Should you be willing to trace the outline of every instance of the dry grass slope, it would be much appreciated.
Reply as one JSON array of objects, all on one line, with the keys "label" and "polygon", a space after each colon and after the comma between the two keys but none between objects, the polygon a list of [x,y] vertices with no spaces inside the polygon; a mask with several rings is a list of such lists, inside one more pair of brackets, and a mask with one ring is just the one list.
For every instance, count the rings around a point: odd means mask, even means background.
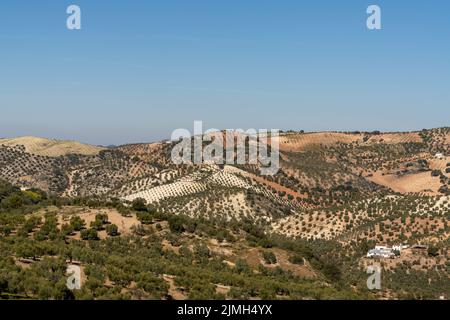
[{"label": "dry grass slope", "polygon": [[71,154],[88,155],[97,155],[100,151],[106,149],[101,147],[84,144],[74,141],[63,141],[34,137],[18,137],[20,138],[0,139],[0,145],[11,147],[20,146],[24,146],[26,152],[37,155],[52,157],[62,156]]}]

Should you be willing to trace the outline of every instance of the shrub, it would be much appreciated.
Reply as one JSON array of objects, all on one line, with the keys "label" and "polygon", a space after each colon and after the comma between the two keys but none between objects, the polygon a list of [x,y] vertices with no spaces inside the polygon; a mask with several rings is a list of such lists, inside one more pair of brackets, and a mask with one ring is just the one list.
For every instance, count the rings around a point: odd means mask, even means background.
[{"label": "shrub", "polygon": [[236,263],[235,267],[235,271],[240,274],[249,274],[251,273],[251,269],[250,267],[245,260],[239,259]]},{"label": "shrub", "polygon": [[275,264],[277,263],[277,259],[275,254],[272,252],[263,252],[262,256],[266,264]]},{"label": "shrub", "polygon": [[289,259],[288,259],[290,263],[298,265],[302,265],[304,264],[304,260],[302,256],[298,255],[294,255],[294,256],[289,257]]},{"label": "shrub", "polygon": [[90,228],[92,229],[85,229],[81,231],[81,238],[84,240],[98,240],[98,235],[97,230]]},{"label": "shrub", "polygon": [[106,233],[110,236],[117,236],[119,234],[117,225],[113,224],[110,224],[106,226]]},{"label": "shrub", "polygon": [[23,206],[24,202],[22,197],[18,194],[13,194],[2,200],[2,202],[1,203],[4,208],[9,209],[17,209]]},{"label": "shrub", "polygon": [[137,214],[137,218],[142,224],[147,225],[153,223],[153,215],[148,212],[138,212]]},{"label": "shrub", "polygon": [[181,233],[185,231],[184,223],[184,219],[182,217],[178,216],[172,216],[168,219],[170,230],[175,233]]},{"label": "shrub", "polygon": [[147,211],[147,209],[146,200],[141,198],[136,198],[138,199],[133,200],[132,205],[132,209],[139,212]]},{"label": "shrub", "polygon": [[83,219],[82,219],[78,216],[73,216],[70,220],[70,225],[73,227],[74,231],[80,231],[85,228],[85,223]]},{"label": "shrub", "polygon": [[437,247],[433,246],[429,246],[428,250],[427,251],[429,256],[434,257],[438,256],[439,254],[439,249]]},{"label": "shrub", "polygon": [[439,170],[433,170],[431,173],[431,174],[433,177],[437,177],[441,175],[441,171]]},{"label": "shrub", "polygon": [[71,235],[74,231],[74,227],[70,224],[63,224],[61,228],[61,232],[63,236],[67,236]]},{"label": "shrub", "polygon": [[141,288],[154,297],[154,298],[159,299],[166,294],[169,288],[169,285],[162,279],[150,273],[145,272],[139,275],[139,279],[137,282],[138,287]]},{"label": "shrub", "polygon": [[108,215],[106,214],[99,214],[101,213],[97,214],[96,213],[95,220],[100,222],[103,226],[103,224],[107,224],[108,222]]},{"label": "shrub", "polygon": [[194,246],[194,252],[197,257],[203,259],[201,258],[205,258],[207,259],[211,257],[211,252],[208,247],[204,244],[203,243],[199,243]]},{"label": "shrub", "polygon": [[96,230],[99,231],[103,230],[104,229],[103,227],[103,223],[99,220],[94,220],[96,221],[92,221],[90,225],[91,228]]}]

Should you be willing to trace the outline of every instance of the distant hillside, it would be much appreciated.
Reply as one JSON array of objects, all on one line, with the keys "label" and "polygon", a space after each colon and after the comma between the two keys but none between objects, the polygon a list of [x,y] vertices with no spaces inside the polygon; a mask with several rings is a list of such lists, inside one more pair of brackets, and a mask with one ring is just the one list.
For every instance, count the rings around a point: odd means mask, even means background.
[{"label": "distant hillside", "polygon": [[[241,171],[222,173],[223,168],[217,168],[210,173],[218,177],[226,176],[230,179],[245,177],[245,190],[281,193],[283,200],[298,206],[297,198],[301,198],[300,207],[320,205],[324,197],[322,193],[349,187],[356,188],[360,197],[372,197],[377,190],[405,193],[418,193],[436,195],[448,193],[449,172],[446,165],[450,160],[450,128],[441,128],[410,133],[350,132],[326,132],[312,133],[294,132],[284,133],[279,137],[281,153],[281,171],[273,177],[259,177],[258,166],[233,166]],[[62,141],[31,137],[0,139],[0,178],[24,187],[39,187],[45,190],[68,196],[112,196],[129,199],[140,196],[157,202],[190,194],[204,193],[204,187],[196,188],[201,181],[191,177],[199,174],[205,167],[189,165],[177,166],[172,163],[170,155],[173,144],[167,143],[135,144],[106,148],[88,145],[73,141]],[[229,190],[237,189],[228,182],[220,185]],[[437,152],[444,154],[440,160],[435,157]],[[189,188],[187,181],[197,181]],[[203,174],[200,179],[210,179]]]},{"label": "distant hillside", "polygon": [[80,143],[75,141],[67,141],[53,140],[35,137],[28,136],[26,137],[22,137],[7,139],[0,139],[0,145],[9,146],[7,147],[23,146],[26,152],[32,154],[51,157],[57,157],[71,154],[90,155],[96,155],[105,148]]}]

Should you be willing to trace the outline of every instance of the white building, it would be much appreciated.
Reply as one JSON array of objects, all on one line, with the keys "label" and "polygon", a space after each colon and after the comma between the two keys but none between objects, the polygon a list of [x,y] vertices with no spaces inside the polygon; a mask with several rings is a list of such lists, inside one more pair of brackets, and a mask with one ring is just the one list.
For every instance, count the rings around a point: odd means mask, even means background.
[{"label": "white building", "polygon": [[393,258],[396,256],[396,252],[400,252],[405,249],[409,247],[405,245],[393,245],[392,247],[384,246],[375,246],[375,249],[369,250],[367,254],[367,258]]},{"label": "white building", "polygon": [[367,253],[367,257],[370,258],[394,258],[395,256],[395,255],[392,249],[372,249]]},{"label": "white building", "polygon": [[435,158],[439,159],[443,159],[444,157],[445,156],[441,153],[436,153],[435,156]]}]

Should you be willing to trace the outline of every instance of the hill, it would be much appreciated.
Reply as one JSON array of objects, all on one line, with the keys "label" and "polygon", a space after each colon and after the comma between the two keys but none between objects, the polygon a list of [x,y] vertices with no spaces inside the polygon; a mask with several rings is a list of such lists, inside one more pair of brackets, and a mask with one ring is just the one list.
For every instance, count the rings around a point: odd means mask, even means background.
[{"label": "hill", "polygon": [[[415,132],[397,133],[367,132],[324,132],[318,133],[288,132],[280,135],[280,170],[275,176],[260,176],[260,165],[174,165],[170,156],[174,143],[166,142],[127,145],[104,149],[75,143],[26,138],[3,140],[0,144],[0,178],[26,190],[42,189],[53,202],[43,204],[43,208],[30,211],[24,221],[21,217],[15,226],[8,227],[14,234],[34,216],[39,216],[42,222],[36,225],[37,230],[46,219],[46,213],[53,212],[57,218],[58,234],[73,215],[80,217],[89,225],[95,223],[98,212],[107,213],[109,221],[118,226],[119,237],[108,238],[106,227],[98,232],[99,246],[113,246],[119,255],[126,243],[141,243],[141,238],[159,242],[163,249],[178,254],[183,246],[192,249],[198,240],[220,256],[221,261],[233,269],[241,259],[256,273],[281,272],[283,286],[291,288],[288,298],[303,297],[360,296],[376,298],[437,298],[443,295],[450,296],[444,285],[450,281],[449,245],[450,237],[450,127]],[[394,260],[366,259],[366,252],[377,245],[390,246],[401,244],[409,246],[423,245],[429,252],[406,251]],[[332,286],[338,291],[301,294],[283,281],[290,278],[276,268],[314,280],[314,285]],[[389,281],[385,290],[376,294],[364,290],[366,275],[364,268],[371,263],[381,264]],[[188,284],[177,280],[180,270],[157,275],[169,285],[175,297],[192,297]],[[215,279],[212,275],[202,290],[211,290],[213,284],[222,293],[234,286]],[[79,243],[84,241],[80,231],[70,234],[66,239]],[[131,293],[137,279],[128,276],[130,281],[120,289]],[[270,259],[276,256],[275,268],[266,269],[265,258]],[[165,270],[173,270],[171,265],[151,260]],[[104,283],[112,288],[119,286],[108,276]],[[269,297],[283,298],[286,294],[281,289]],[[234,239],[231,244],[221,244],[224,239]],[[30,229],[27,239],[34,239],[34,233]],[[305,281],[295,278],[303,287]],[[297,267],[295,261],[305,267]],[[144,249],[138,245],[137,252]]]},{"label": "hill", "polygon": [[80,143],[75,141],[65,141],[53,140],[35,137],[18,137],[20,138],[0,139],[0,145],[8,147],[23,147],[27,153],[43,156],[52,157],[65,156],[70,154],[89,155],[96,155],[105,148]]}]

